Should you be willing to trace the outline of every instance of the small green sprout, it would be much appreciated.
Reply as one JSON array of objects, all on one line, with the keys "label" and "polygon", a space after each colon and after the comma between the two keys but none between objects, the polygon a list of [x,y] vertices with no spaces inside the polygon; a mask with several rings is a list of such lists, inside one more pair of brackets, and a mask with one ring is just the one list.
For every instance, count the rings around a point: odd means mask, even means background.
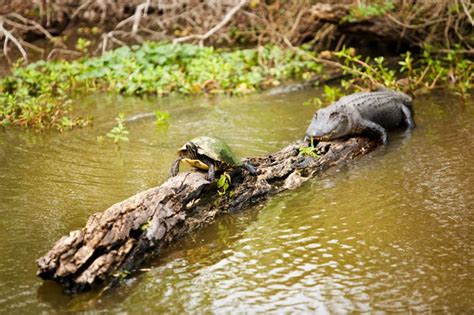
[{"label": "small green sprout", "polygon": [[141,225],[140,224],[140,229],[143,233],[145,231],[150,227],[151,223],[151,219],[149,219],[149,220]]},{"label": "small green sprout", "polygon": [[231,182],[231,176],[226,172],[224,172],[220,177],[217,183],[217,186],[219,195],[225,195],[228,189]]},{"label": "small green sprout", "polygon": [[155,125],[159,126],[167,124],[169,119],[169,112],[165,111],[156,110],[154,113],[156,118],[155,121]]},{"label": "small green sprout", "polygon": [[86,53],[88,49],[88,48],[91,44],[91,41],[81,37],[79,37],[75,45],[75,48],[82,53]]},{"label": "small green sprout", "polygon": [[115,144],[118,144],[120,140],[121,141],[129,141],[128,137],[126,135],[130,134],[129,133],[129,132],[124,125],[125,116],[124,113],[119,113],[119,116],[114,119],[117,121],[117,126],[113,127],[106,135],[108,137],[113,139]]},{"label": "small green sprout", "polygon": [[302,145],[299,149],[299,153],[300,155],[309,157],[318,158],[319,156],[316,152],[316,148],[314,145],[312,137],[309,146]]}]

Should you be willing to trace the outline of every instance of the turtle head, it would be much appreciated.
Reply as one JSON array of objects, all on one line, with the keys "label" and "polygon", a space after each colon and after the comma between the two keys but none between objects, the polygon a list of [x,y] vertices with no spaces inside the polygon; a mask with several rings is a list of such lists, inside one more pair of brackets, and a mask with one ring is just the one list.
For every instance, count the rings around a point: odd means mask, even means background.
[{"label": "turtle head", "polygon": [[186,150],[186,156],[191,159],[197,160],[199,159],[198,154],[198,149],[196,145],[192,142],[188,142],[185,146]]},{"label": "turtle head", "polygon": [[178,151],[178,155],[184,158],[193,159],[198,159],[198,147],[192,142],[188,142],[182,146]]},{"label": "turtle head", "polygon": [[337,111],[329,111],[326,109],[322,109],[316,112],[307,130],[305,139],[307,140],[312,138],[316,140],[325,141],[335,139],[346,135],[349,133],[350,125],[349,118],[345,113]]}]

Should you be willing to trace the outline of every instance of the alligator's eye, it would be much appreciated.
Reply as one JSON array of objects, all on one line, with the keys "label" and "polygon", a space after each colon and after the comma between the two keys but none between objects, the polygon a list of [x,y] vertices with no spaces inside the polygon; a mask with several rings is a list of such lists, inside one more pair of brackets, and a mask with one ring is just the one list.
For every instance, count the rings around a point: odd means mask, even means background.
[{"label": "alligator's eye", "polygon": [[330,118],[333,119],[341,115],[337,112],[334,112],[330,114]]}]

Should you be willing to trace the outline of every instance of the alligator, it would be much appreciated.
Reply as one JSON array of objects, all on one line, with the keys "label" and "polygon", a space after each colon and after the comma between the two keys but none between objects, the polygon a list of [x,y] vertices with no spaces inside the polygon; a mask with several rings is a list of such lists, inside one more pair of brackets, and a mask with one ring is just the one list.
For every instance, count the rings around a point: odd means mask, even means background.
[{"label": "alligator", "polygon": [[365,134],[378,136],[385,145],[387,142],[387,134],[386,129],[390,129],[404,125],[410,129],[415,127],[413,116],[412,98],[404,93],[386,89],[373,92],[364,92],[356,93],[343,97],[326,108],[321,109],[316,112],[306,132],[305,140],[312,139],[322,141],[326,141],[350,135],[358,135]]}]

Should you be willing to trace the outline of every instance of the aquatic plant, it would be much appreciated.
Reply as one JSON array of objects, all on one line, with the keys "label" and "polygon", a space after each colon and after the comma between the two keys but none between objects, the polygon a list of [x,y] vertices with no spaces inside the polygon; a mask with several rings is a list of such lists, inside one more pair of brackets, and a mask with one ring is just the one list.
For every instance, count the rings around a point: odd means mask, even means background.
[{"label": "aquatic plant", "polygon": [[[187,94],[210,93],[244,94],[256,91],[289,78],[301,78],[310,76],[321,71],[321,65],[307,57],[310,52],[303,53],[272,46],[259,47],[255,49],[227,50],[188,44],[149,43],[139,46],[123,47],[106,53],[100,57],[82,59],[74,61],[40,61],[24,67],[15,67],[10,75],[0,81],[0,124],[25,126],[38,129],[52,128],[65,130],[63,122],[67,121],[67,127],[83,126],[88,120],[73,117],[71,98],[72,93],[107,91],[131,95],[139,95],[148,94],[165,95],[172,93]],[[82,48],[87,49],[87,42],[78,42]]]},{"label": "aquatic plant", "polygon": [[112,138],[115,144],[117,144],[121,141],[129,141],[128,137],[126,136],[130,133],[129,132],[124,125],[125,116],[124,113],[119,113],[118,117],[114,118],[117,122],[117,126],[113,127],[106,135],[107,137]]},{"label": "aquatic plant", "polygon": [[170,112],[157,110],[154,112],[155,116],[155,125],[159,126],[167,124],[169,119],[169,113]]}]

